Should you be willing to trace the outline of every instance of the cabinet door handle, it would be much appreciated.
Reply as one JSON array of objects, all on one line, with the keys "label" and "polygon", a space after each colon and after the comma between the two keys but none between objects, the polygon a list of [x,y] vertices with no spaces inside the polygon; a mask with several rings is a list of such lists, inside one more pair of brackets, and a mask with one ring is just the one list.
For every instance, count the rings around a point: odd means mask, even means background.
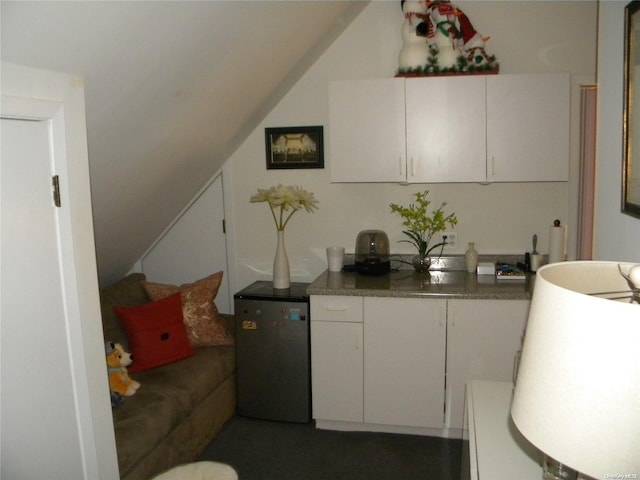
[{"label": "cabinet door handle", "polygon": [[495,176],[495,156],[492,156],[491,159],[491,173],[492,177]]},{"label": "cabinet door handle", "polygon": [[353,339],[355,340],[354,342],[355,350],[360,350],[361,348],[361,336],[360,336],[358,331],[355,331],[354,334],[355,338]]},{"label": "cabinet door handle", "polygon": [[411,177],[414,177],[415,176],[414,165],[414,160],[415,159],[411,158]]},{"label": "cabinet door handle", "polygon": [[402,176],[403,176],[403,159],[401,155],[398,160],[399,170],[399,175]]},{"label": "cabinet door handle", "polygon": [[343,312],[347,310],[347,308],[345,307],[333,307],[329,306],[331,307],[326,307],[326,310],[332,312]]}]

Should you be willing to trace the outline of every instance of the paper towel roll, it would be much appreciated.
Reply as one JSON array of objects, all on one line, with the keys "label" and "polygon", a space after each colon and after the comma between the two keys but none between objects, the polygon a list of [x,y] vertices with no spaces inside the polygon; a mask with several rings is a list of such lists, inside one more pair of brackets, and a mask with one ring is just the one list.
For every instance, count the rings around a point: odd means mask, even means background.
[{"label": "paper towel roll", "polygon": [[560,222],[556,220],[553,226],[550,227],[549,236],[549,257],[548,262],[552,263],[564,261],[565,257],[566,231],[566,227],[559,224]]}]

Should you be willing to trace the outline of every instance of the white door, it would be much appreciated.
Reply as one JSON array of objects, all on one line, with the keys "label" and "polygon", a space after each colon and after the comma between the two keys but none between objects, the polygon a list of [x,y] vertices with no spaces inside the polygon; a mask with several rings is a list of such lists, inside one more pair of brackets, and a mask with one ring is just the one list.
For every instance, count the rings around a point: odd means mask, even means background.
[{"label": "white door", "polygon": [[412,183],[459,182],[484,182],[486,178],[486,129],[485,80],[484,76],[428,78],[407,78],[406,83],[407,166],[407,182]]},{"label": "white door", "polygon": [[312,366],[313,418],[317,420],[344,421],[361,423],[363,419],[363,350],[362,346],[363,324],[358,323],[327,321],[312,321],[310,326],[311,332],[311,357]]},{"label": "white door", "polygon": [[364,423],[433,428],[441,428],[444,424],[445,356],[446,340],[446,300],[432,300],[401,298],[381,298],[365,297],[364,303]]},{"label": "white door", "polygon": [[447,427],[462,429],[463,423],[465,388],[466,383],[473,380],[512,381],[515,353],[520,347],[530,304],[529,300],[450,300],[448,304],[447,391]]},{"label": "white door", "polygon": [[223,280],[215,300],[218,310],[223,313],[232,313],[227,263],[226,237],[224,226],[223,180],[220,174],[179,218],[143,258],[142,262],[143,270],[149,281],[174,284],[190,283],[219,271],[224,271]]},{"label": "white door", "polygon": [[0,301],[1,319],[0,354],[2,397],[0,416],[1,422],[1,478],[41,478],[42,467],[46,465],[48,478],[84,478],[79,432],[69,347],[66,305],[64,300],[61,243],[70,237],[69,232],[63,232],[52,194],[52,175],[54,171],[54,160],[50,147],[50,122],[1,119],[1,160],[0,183],[1,200]]},{"label": "white door", "polygon": [[499,182],[542,181],[567,181],[569,172],[570,120],[570,82],[568,74],[501,75],[487,75],[487,171],[488,181]]},{"label": "white door", "polygon": [[329,163],[332,182],[405,182],[406,176],[405,99],[404,80],[392,78],[356,81],[334,82],[330,84]]}]

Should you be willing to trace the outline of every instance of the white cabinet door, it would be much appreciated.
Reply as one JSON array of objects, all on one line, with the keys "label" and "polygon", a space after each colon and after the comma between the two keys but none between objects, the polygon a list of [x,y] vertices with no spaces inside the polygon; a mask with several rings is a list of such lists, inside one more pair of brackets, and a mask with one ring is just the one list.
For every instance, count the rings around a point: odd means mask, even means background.
[{"label": "white cabinet door", "polygon": [[540,181],[568,181],[570,121],[570,83],[568,74],[544,74],[542,75],[494,75],[486,77],[487,91],[487,153],[488,181],[501,182]]},{"label": "white cabinet door", "polygon": [[411,183],[462,182],[484,182],[486,178],[486,129],[485,106],[485,76],[479,76],[439,78],[406,78],[407,181]]},{"label": "white cabinet door", "polygon": [[332,182],[405,182],[406,176],[405,104],[403,79],[377,79],[356,81],[332,82],[330,86],[329,161]]},{"label": "white cabinet door", "polygon": [[363,358],[362,343],[363,327],[362,323],[333,322],[315,321],[311,320],[311,336],[313,419],[355,422],[363,422]]},{"label": "white cabinet door", "polygon": [[515,353],[520,347],[529,308],[529,300],[449,300],[447,316],[448,325],[447,334],[447,427],[462,429],[463,425],[465,386],[466,382],[474,380],[512,381]]},{"label": "white cabinet door", "polygon": [[337,421],[357,422],[361,423],[363,419],[363,297],[347,296],[311,296],[310,303],[311,332],[312,406],[314,419]]},{"label": "white cabinet door", "polygon": [[364,423],[404,426],[441,428],[444,424],[444,386],[446,327],[446,300],[433,300],[365,297],[364,302]]}]

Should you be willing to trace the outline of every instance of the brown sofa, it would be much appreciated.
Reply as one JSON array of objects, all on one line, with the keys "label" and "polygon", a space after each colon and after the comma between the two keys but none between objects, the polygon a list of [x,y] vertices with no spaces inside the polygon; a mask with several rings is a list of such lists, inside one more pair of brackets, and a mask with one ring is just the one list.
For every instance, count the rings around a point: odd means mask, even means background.
[{"label": "brown sofa", "polygon": [[[123,404],[113,409],[113,416],[120,474],[121,478],[127,480],[146,480],[176,465],[194,461],[235,413],[237,404],[236,397],[235,353],[234,346],[198,347],[194,356],[174,363],[131,375],[141,386],[133,396],[126,398]],[[104,337],[106,341],[120,342],[129,351],[127,337],[118,317],[112,309],[116,306],[135,306],[150,302],[140,282],[146,279],[144,275],[136,273],[130,275],[100,292]],[[233,317],[223,314],[229,331],[233,333]]]}]

